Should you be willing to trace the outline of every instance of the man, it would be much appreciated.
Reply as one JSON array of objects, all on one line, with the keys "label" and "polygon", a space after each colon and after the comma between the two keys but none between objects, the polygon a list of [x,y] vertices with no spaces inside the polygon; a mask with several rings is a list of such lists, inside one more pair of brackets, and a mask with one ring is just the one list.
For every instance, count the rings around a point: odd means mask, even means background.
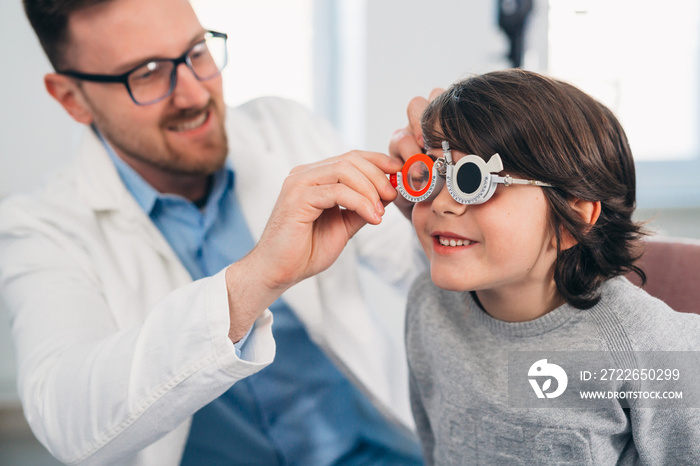
[{"label": "man", "polygon": [[[261,99],[227,112],[223,103],[220,72],[225,64],[225,35],[202,28],[187,0],[25,0],[25,10],[56,71],[44,77],[47,90],[75,120],[89,126],[74,163],[37,194],[13,198],[0,206],[0,286],[9,306],[18,359],[18,386],[27,418],[38,439],[62,462],[104,464],[419,464],[419,449],[411,433],[402,345],[390,339],[362,296],[358,280],[358,260],[377,266],[390,283],[407,285],[418,271],[409,226],[381,219],[386,204],[396,196],[385,175],[399,169],[402,163],[378,153],[352,152],[319,162],[313,161],[342,151],[329,128],[299,107],[278,99]],[[366,222],[373,225],[354,235]]]}]

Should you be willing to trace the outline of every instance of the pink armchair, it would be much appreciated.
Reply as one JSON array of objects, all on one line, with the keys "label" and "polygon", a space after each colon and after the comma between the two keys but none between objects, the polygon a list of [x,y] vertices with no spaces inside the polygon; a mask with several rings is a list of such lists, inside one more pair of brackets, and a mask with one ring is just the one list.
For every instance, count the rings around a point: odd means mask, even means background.
[{"label": "pink armchair", "polygon": [[[647,282],[644,288],[648,293],[662,300],[675,310],[682,312],[700,313],[700,240],[681,238],[661,238],[645,241],[645,251],[638,263],[647,275]],[[640,281],[636,274],[628,274],[628,278],[635,284],[639,285]]]}]

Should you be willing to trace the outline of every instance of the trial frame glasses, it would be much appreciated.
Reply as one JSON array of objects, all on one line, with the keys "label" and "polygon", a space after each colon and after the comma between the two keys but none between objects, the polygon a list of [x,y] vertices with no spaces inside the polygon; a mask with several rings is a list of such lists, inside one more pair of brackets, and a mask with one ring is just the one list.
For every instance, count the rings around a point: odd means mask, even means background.
[{"label": "trial frame glasses", "polygon": [[61,71],[57,73],[85,81],[104,83],[122,83],[126,88],[133,102],[141,106],[153,104],[170,96],[175,88],[177,81],[177,70],[180,64],[185,64],[199,81],[204,81],[218,77],[228,61],[227,46],[227,34],[209,30],[204,33],[203,39],[195,44],[179,57],[172,59],[153,59],[139,65],[122,74],[114,75],[85,73],[72,70]]},{"label": "trial frame glasses", "polygon": [[484,203],[492,197],[498,184],[502,184],[507,187],[515,184],[545,187],[554,187],[550,184],[540,181],[515,178],[509,175],[501,176],[495,174],[505,170],[499,154],[493,154],[487,162],[477,155],[464,155],[458,162],[453,162],[452,155],[447,141],[442,141],[443,156],[434,160],[424,153],[412,155],[405,163],[401,171],[390,176],[391,183],[401,194],[405,198],[413,203],[429,200],[436,196],[442,188],[441,182],[444,177],[449,192],[453,199],[459,203],[467,205]]}]

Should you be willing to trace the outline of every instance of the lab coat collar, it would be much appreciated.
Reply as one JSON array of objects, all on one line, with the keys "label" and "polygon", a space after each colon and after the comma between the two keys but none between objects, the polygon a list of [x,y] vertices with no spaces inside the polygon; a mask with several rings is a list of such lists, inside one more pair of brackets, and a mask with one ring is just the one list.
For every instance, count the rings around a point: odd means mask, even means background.
[{"label": "lab coat collar", "polygon": [[136,204],[125,188],[114,165],[108,155],[106,149],[96,134],[91,129],[87,128],[79,144],[76,161],[78,173],[77,182],[77,188],[81,197],[93,211],[104,211],[117,210],[132,201],[135,206]]},{"label": "lab coat collar", "polygon": [[87,128],[79,145],[75,162],[78,177],[76,181],[78,193],[81,198],[90,209],[97,213],[109,212],[114,214],[111,219],[112,224],[116,227],[123,230],[139,230],[143,232],[143,236],[160,255],[189,276],[169,244],[124,185],[113,162],[100,138],[91,129]]}]

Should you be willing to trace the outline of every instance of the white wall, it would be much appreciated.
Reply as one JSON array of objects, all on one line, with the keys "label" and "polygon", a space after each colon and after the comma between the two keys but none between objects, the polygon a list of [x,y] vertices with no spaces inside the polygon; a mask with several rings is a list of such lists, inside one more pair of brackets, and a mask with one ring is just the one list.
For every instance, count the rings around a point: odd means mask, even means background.
[{"label": "white wall", "polygon": [[3,64],[0,76],[0,100],[1,104],[0,125],[0,199],[12,191],[36,187],[47,172],[61,165],[67,159],[66,148],[70,148],[75,141],[78,127],[48,95],[43,86],[43,75],[51,69],[31,28],[23,13],[20,0],[11,0],[0,3],[0,48]]},{"label": "white wall", "polygon": [[[434,87],[446,87],[456,80],[473,73],[480,73],[509,66],[505,58],[507,44],[505,36],[497,30],[496,1],[437,0],[416,2],[393,0],[366,0],[364,8],[364,23],[356,26],[365,28],[363,63],[345,65],[342,73],[353,75],[361,84],[354,83],[355,88],[365,93],[345,92],[341,98],[352,99],[347,106],[350,110],[354,104],[363,111],[361,119],[346,118],[358,126],[351,135],[364,149],[386,151],[391,133],[406,123],[406,105],[413,96],[427,96]],[[362,104],[352,103],[359,98]],[[359,0],[347,0],[355,4]]]}]

